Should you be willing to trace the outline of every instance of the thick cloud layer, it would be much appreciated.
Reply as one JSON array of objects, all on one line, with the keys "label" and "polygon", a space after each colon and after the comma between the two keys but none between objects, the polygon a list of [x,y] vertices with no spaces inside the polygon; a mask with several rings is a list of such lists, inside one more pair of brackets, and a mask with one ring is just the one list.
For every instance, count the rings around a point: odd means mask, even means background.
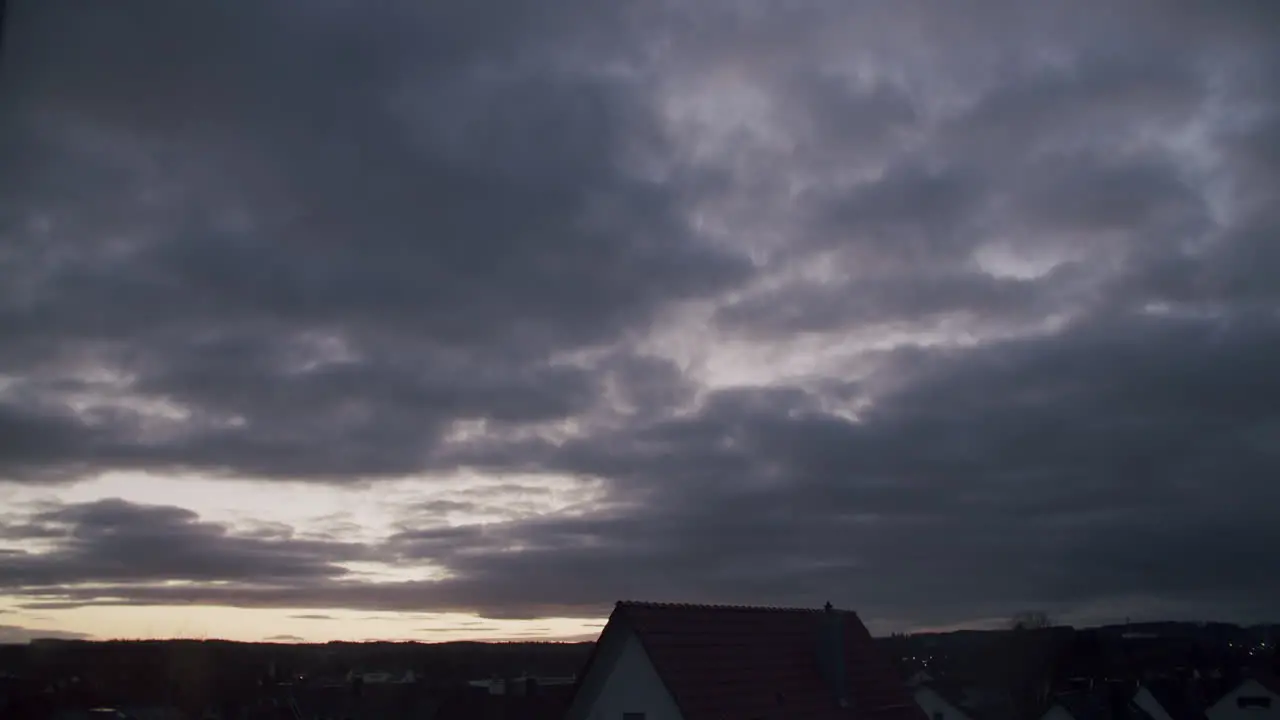
[{"label": "thick cloud layer", "polygon": [[[44,479],[66,462],[135,467],[189,467],[273,476],[347,476],[407,473],[428,465],[431,448],[453,420],[536,421],[570,418],[591,401],[592,379],[559,359],[566,351],[612,341],[671,300],[712,293],[747,276],[747,261],[704,244],[687,227],[681,179],[652,179],[628,167],[632,153],[660,159],[667,152],[633,82],[609,79],[552,56],[552,36],[521,52],[533,28],[518,27],[519,9],[418,10],[413,2],[367,14],[300,4],[223,3],[190,10],[143,1],[133,13],[69,3],[19,12],[2,149],[5,177],[6,286],[0,328],[9,341],[0,355],[0,369],[23,378],[33,396],[11,411],[16,432],[38,433],[59,449],[55,460],[6,452],[7,474]],[[71,417],[57,394],[124,395],[95,408],[107,418]]]},{"label": "thick cloud layer", "polygon": [[[0,484],[65,492],[102,473],[138,471],[299,483],[300,493],[421,476],[424,500],[397,509],[389,537],[359,544],[290,527],[257,533],[202,518],[206,510],[107,500],[16,508],[3,522],[11,557],[0,572],[0,592],[36,606],[173,603],[324,609],[477,611],[494,617],[593,616],[619,597],[818,604],[831,598],[895,627],[965,622],[1037,607],[1074,620],[1166,614],[1256,621],[1280,601],[1261,549],[1276,546],[1280,421],[1280,50],[1276,4],[1245,0],[1030,3],[990,0],[958,9],[925,2],[451,3],[222,2],[105,4],[51,0],[13,3],[0,83]],[[583,501],[547,513],[511,494],[439,496],[426,489],[468,473],[582,481]],[[397,578],[374,583],[357,570],[374,564]]]}]

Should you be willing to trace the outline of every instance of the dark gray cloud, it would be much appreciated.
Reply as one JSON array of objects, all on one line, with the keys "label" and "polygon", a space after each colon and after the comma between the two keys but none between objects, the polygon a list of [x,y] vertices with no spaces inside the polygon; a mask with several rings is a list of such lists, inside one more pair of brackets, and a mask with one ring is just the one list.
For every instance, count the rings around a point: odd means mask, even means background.
[{"label": "dark gray cloud", "polygon": [[[1261,377],[1280,343],[1280,326],[1274,316],[1222,320],[1131,317],[1084,322],[1053,338],[1010,341],[951,355],[902,359],[914,381],[877,401],[858,423],[821,413],[815,398],[744,389],[713,400],[697,415],[562,449],[562,468],[617,478],[617,498],[635,500],[588,519],[553,521],[513,527],[509,536],[491,528],[412,533],[400,539],[419,554],[470,572],[488,593],[504,588],[503,607],[545,597],[548,604],[640,594],[732,601],[735,595],[820,602],[824,594],[842,597],[877,617],[945,623],[1000,610],[996,597],[1060,610],[1098,599],[1179,598],[1207,612],[1259,619],[1275,604],[1280,588],[1255,576],[1256,549],[1274,545],[1274,490],[1268,480],[1280,463],[1274,449],[1280,386]],[[1218,582],[1205,584],[1185,564],[1216,567]]]},{"label": "dark gray cloud", "polygon": [[36,540],[52,543],[52,549],[18,552],[7,557],[0,575],[0,588],[22,588],[39,593],[74,583],[123,584],[166,581],[207,582],[285,581],[324,577],[341,578],[349,573],[339,562],[373,558],[371,551],[356,544],[236,534],[219,524],[201,521],[194,511],[168,506],[143,506],[116,499],[61,506],[32,513],[25,522],[4,528],[3,537],[12,540]]},{"label": "dark gray cloud", "polygon": [[88,639],[88,634],[48,629],[39,629],[9,625],[0,625],[0,643],[24,643],[38,639],[62,639],[67,640]]},{"label": "dark gray cloud", "polygon": [[[959,622],[1037,606],[1065,618],[1105,607],[1257,620],[1280,601],[1280,586],[1255,572],[1275,538],[1280,407],[1280,250],[1280,57],[1275,4],[1242,0],[1035,5],[995,0],[957,11],[926,3],[702,3],[686,8],[576,2],[383,3],[376,11],[280,0],[185,9],[138,1],[136,15],[72,2],[18,3],[7,50],[0,147],[0,213],[0,389],[0,481],[69,482],[106,470],[142,468],[335,483],[455,468],[588,479],[592,500],[552,514],[509,501],[529,479],[404,503],[397,534],[374,547],[297,538],[287,526],[234,532],[187,510],[100,502],[5,517],[4,538],[54,548],[6,555],[7,591],[38,606],[160,602],[405,611],[475,610],[493,617],[594,616],[619,597],[818,604],[830,598],[897,625]],[[367,584],[341,565],[360,560],[448,569],[445,580]],[[730,387],[713,369],[740,364],[756,379],[790,342],[805,369]],[[447,528],[444,516],[504,514],[508,521]]]},{"label": "dark gray cloud", "polygon": [[[215,602],[257,607],[355,607],[384,610],[473,609],[494,617],[592,616],[618,597],[637,596],[729,602],[746,595],[758,601],[819,603],[832,598],[861,608],[868,616],[902,624],[957,622],[1021,605],[1044,607],[1064,616],[1089,603],[1109,602],[1123,614],[1175,598],[1187,611],[1258,621],[1280,598],[1280,587],[1255,572],[1264,552],[1278,541],[1272,515],[1279,496],[1269,479],[1279,465],[1280,387],[1262,370],[1280,360],[1280,323],[1275,316],[1221,319],[1129,316],[1084,321],[1049,339],[1017,339],[945,356],[915,351],[895,371],[913,377],[853,421],[822,412],[819,399],[801,391],[744,389],[721,391],[691,417],[659,420],[563,446],[546,457],[549,469],[610,477],[613,504],[581,517],[552,516],[479,526],[406,529],[378,550],[384,558],[410,564],[427,561],[450,569],[449,580],[378,585],[303,578],[297,584],[163,587],[145,585],[121,591],[116,602]],[[103,597],[102,591],[69,589],[65,603]],[[1186,570],[1187,564],[1216,568],[1214,584]]]},{"label": "dark gray cloud", "polygon": [[[506,423],[561,419],[580,412],[596,392],[590,376],[555,359],[562,352],[618,338],[668,301],[715,292],[747,274],[747,262],[703,244],[686,226],[681,180],[657,183],[627,168],[637,161],[667,155],[638,81],[608,81],[581,67],[559,67],[565,26],[524,25],[520,6],[445,12],[392,3],[373,13],[292,4],[224,4],[178,14],[162,4],[143,2],[132,15],[67,3],[21,11],[9,72],[15,78],[1,123],[0,158],[15,171],[4,186],[5,277],[22,278],[0,295],[0,370],[26,379],[34,396],[4,403],[5,423],[40,437],[2,455],[5,476],[48,478],[70,463],[140,467],[190,467],[271,476],[375,476],[421,470],[441,433],[456,419]],[[128,379],[128,393],[174,403],[190,414],[157,434],[137,409],[118,406],[94,419],[33,404],[62,392],[103,393],[82,378],[87,368],[106,365]]]}]

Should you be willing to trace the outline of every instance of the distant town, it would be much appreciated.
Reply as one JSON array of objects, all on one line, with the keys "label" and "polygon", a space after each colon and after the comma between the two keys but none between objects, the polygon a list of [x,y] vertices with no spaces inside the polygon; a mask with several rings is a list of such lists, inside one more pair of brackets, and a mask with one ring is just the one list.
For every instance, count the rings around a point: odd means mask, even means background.
[{"label": "distant town", "polygon": [[1137,623],[1081,629],[1058,626],[1038,616],[1012,621],[1008,629],[896,635],[871,639],[855,613],[841,610],[619,603],[597,643],[506,642],[270,644],[210,640],[122,641],[36,640],[26,644],[0,646],[0,718],[7,720],[347,720],[487,720],[697,720],[701,718],[875,718],[879,720],[1269,720],[1280,717],[1280,625],[1244,627],[1221,623]]}]

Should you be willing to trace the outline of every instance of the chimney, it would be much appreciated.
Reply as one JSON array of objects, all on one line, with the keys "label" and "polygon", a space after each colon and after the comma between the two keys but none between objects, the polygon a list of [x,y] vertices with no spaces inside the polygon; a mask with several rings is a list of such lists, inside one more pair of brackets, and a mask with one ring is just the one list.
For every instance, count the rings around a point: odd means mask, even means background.
[{"label": "chimney", "polygon": [[839,707],[844,708],[850,707],[850,699],[847,684],[847,674],[843,619],[843,612],[834,609],[831,603],[827,602],[819,618],[818,659],[820,669]]}]

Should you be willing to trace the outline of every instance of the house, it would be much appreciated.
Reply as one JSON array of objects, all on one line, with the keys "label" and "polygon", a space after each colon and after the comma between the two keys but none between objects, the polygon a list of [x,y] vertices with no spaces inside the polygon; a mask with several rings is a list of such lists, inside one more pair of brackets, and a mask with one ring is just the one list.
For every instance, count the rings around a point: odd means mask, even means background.
[{"label": "house", "polygon": [[782,720],[926,720],[893,667],[855,613],[827,607],[821,610],[628,602],[617,603],[589,659],[566,715],[567,720]]},{"label": "house", "polygon": [[366,685],[389,684],[412,684],[417,682],[416,674],[411,669],[401,673],[385,672],[366,672],[358,673],[354,671],[348,672],[345,682],[349,684],[358,681]]},{"label": "house", "polygon": [[533,676],[526,673],[518,677],[510,678],[495,677],[487,679],[472,680],[467,683],[470,688],[483,690],[493,695],[514,695],[531,694],[539,688],[543,689],[573,687],[576,683],[576,676]]},{"label": "house", "polygon": [[959,699],[959,695],[944,689],[941,685],[934,682],[922,682],[914,685],[913,698],[929,720],[975,720],[973,713],[965,709],[963,701]]},{"label": "house", "polygon": [[1270,674],[1258,673],[1246,678],[1206,709],[1205,714],[1208,720],[1280,720],[1280,681]]},{"label": "house", "polygon": [[1053,697],[1041,720],[1155,720],[1147,712],[1133,701],[1134,696],[1133,689],[1122,684],[1100,686],[1061,694]]},{"label": "house", "polygon": [[526,692],[516,693],[491,693],[483,689],[469,688],[461,692],[456,692],[443,699],[431,720],[561,720],[572,696],[573,686],[565,685],[545,687],[533,684],[528,686]]},{"label": "house", "polygon": [[935,678],[925,670],[921,669],[916,671],[906,680],[906,684],[910,689],[934,682]]},{"label": "house", "polygon": [[299,688],[294,692],[290,706],[294,720],[430,720],[435,714],[438,702],[430,693],[414,684],[382,683],[366,686],[356,680],[348,687],[321,687]]},{"label": "house", "polygon": [[1205,720],[1205,692],[1199,677],[1182,679],[1178,678],[1159,678],[1145,681],[1137,688],[1133,701],[1155,720]]}]

